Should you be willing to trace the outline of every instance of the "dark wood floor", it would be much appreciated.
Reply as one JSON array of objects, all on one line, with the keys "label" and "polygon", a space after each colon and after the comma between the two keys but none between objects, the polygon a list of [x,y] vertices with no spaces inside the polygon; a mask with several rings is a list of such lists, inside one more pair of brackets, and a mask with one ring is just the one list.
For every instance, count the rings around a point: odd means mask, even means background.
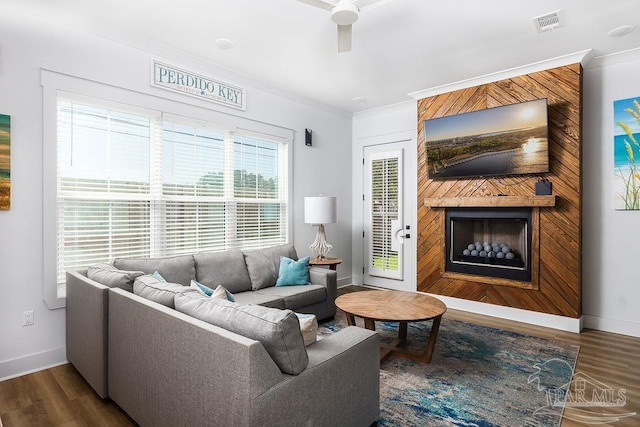
[{"label": "dark wood floor", "polygon": [[[0,427],[45,426],[135,426],[134,422],[111,401],[100,399],[72,366],[67,364],[5,381],[0,383]],[[606,385],[615,391],[625,390],[625,406],[618,408],[607,408],[605,412],[627,413],[636,411],[636,415],[601,425],[619,427],[640,426],[640,339],[587,329],[581,335],[453,310],[449,310],[442,320],[454,319],[547,338],[581,346],[576,370]],[[571,420],[572,415],[578,415],[577,410],[567,409],[561,427],[569,427],[585,425]],[[340,293],[358,291],[366,288],[349,286],[340,289]],[[592,408],[595,413],[599,408]]]}]

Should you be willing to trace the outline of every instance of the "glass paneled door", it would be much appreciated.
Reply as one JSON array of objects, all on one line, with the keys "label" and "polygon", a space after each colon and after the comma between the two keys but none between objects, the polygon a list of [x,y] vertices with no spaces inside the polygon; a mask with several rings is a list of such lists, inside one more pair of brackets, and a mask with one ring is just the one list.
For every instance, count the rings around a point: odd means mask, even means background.
[{"label": "glass paneled door", "polygon": [[406,268],[405,258],[408,252],[406,247],[411,235],[409,223],[406,219],[404,172],[403,158],[405,150],[405,142],[364,147],[365,166],[364,181],[364,242],[365,256],[364,283],[368,285],[404,290],[412,286],[405,282]]}]

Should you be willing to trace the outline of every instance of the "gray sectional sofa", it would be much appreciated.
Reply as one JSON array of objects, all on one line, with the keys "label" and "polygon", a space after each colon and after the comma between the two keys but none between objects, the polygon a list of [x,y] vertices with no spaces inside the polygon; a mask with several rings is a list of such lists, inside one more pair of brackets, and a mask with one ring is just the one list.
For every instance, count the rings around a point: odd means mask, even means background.
[{"label": "gray sectional sofa", "polygon": [[[280,256],[298,259],[293,245],[284,245],[257,251],[244,252],[237,250],[158,259],[116,259],[113,263],[114,272],[71,271],[67,273],[67,357],[100,396],[111,398],[140,425],[242,425],[286,425],[297,426],[370,425],[377,420],[379,408],[379,339],[377,333],[350,326],[305,348],[295,312],[315,314],[319,320],[335,315],[336,271],[310,267],[310,285],[275,287]],[[233,295],[235,302],[208,298],[188,287],[193,279],[211,288],[222,283]],[[157,291],[148,275],[158,271],[172,285],[159,285]]]}]

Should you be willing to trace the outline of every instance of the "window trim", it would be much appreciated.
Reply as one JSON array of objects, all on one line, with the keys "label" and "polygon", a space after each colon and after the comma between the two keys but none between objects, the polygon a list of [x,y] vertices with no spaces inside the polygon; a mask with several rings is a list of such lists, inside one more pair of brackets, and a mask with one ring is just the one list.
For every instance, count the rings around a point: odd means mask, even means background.
[{"label": "window trim", "polygon": [[59,95],[78,99],[97,100],[106,104],[111,103],[126,107],[131,110],[162,111],[168,116],[195,122],[212,123],[225,123],[219,127],[237,131],[243,134],[254,134],[281,141],[286,144],[287,161],[285,166],[288,177],[287,212],[287,233],[289,242],[293,240],[293,182],[291,178],[293,169],[293,148],[294,130],[287,128],[212,109],[210,105],[204,106],[197,100],[186,99],[180,95],[166,94],[162,97],[143,92],[41,68],[41,85],[43,89],[43,224],[43,298],[49,309],[65,308],[67,298],[58,296],[57,271],[57,131],[57,101]]}]

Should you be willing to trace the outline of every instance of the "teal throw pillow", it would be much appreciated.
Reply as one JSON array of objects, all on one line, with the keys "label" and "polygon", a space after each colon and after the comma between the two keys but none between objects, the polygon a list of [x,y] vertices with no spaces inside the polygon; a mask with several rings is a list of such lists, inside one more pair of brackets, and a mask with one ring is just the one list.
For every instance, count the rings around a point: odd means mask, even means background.
[{"label": "teal throw pillow", "polygon": [[309,275],[309,263],[310,257],[304,257],[296,261],[295,260],[282,256],[280,258],[279,274],[276,283],[276,287],[286,286],[305,285],[309,284],[310,280]]},{"label": "teal throw pillow", "polygon": [[202,294],[209,297],[221,297],[221,294],[224,294],[227,300],[231,302],[235,302],[235,299],[232,293],[227,290],[223,285],[219,285],[215,290],[192,279],[191,283],[191,287],[196,289]]},{"label": "teal throw pillow", "polygon": [[154,273],[152,275],[155,279],[161,282],[166,282],[166,280],[158,271],[154,271]]}]

